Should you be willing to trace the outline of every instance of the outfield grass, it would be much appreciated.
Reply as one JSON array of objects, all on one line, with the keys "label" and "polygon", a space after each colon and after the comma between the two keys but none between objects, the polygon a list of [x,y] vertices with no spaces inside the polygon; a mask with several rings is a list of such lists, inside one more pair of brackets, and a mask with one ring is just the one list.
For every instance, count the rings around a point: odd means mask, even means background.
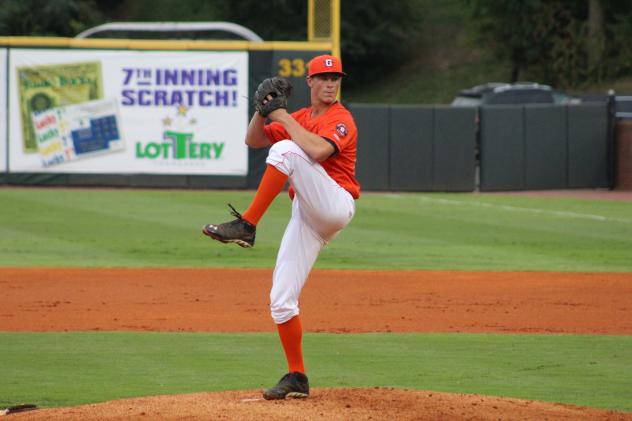
[{"label": "outfield grass", "polygon": [[[632,271],[632,203],[474,194],[363,194],[353,223],[323,251],[317,266],[323,268],[457,269],[466,270]],[[628,390],[632,390],[632,336],[448,334],[332,334],[305,334],[305,357],[313,386],[387,386],[516,397],[632,411]],[[0,266],[121,267],[273,267],[278,245],[289,216],[289,201],[285,195],[274,203],[258,228],[256,248],[250,250],[219,244],[199,234],[202,224],[230,219],[225,203],[230,203],[243,210],[248,206],[253,192],[203,191],[12,188],[0,188]],[[102,333],[0,333],[0,406],[28,402],[44,406],[62,406],[136,396],[236,389],[256,389],[272,385],[285,370],[283,354],[276,334]]]},{"label": "outfield grass", "polygon": [[[312,387],[363,387],[386,386],[441,391],[504,396],[632,411],[629,393],[632,387],[632,337],[572,335],[438,334],[343,334],[305,334],[305,358]],[[276,334],[135,333],[0,333],[0,406],[28,402],[43,406],[67,406],[127,397],[269,387],[285,372],[283,358]]]},{"label": "outfield grass", "polygon": [[[321,253],[317,268],[365,268],[564,271],[632,271],[632,202],[522,197],[476,194],[411,194],[365,194],[357,203],[357,214],[349,227]],[[0,194],[0,266],[149,267],[272,267],[283,231],[289,217],[290,205],[285,193],[273,204],[258,226],[256,248],[249,250],[219,244],[200,234],[203,223],[222,222],[231,218],[226,203],[232,203],[237,209],[244,210],[252,199],[253,192],[77,189],[3,188]]]}]

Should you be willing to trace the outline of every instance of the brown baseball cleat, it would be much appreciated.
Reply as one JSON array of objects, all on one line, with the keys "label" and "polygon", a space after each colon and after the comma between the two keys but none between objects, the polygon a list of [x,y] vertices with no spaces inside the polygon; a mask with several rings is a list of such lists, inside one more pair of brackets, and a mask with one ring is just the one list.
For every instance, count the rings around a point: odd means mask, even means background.
[{"label": "brown baseball cleat", "polygon": [[228,204],[231,209],[231,213],[238,219],[217,225],[211,224],[205,225],[202,230],[203,234],[223,243],[235,243],[244,248],[249,248],[254,247],[256,231],[256,226],[243,219],[240,213],[236,211],[232,205]]},{"label": "brown baseball cleat", "polygon": [[274,400],[290,398],[307,398],[309,395],[309,384],[307,376],[305,374],[298,372],[286,373],[277,384],[277,385],[271,388],[264,390],[263,395],[264,399],[269,400]]}]

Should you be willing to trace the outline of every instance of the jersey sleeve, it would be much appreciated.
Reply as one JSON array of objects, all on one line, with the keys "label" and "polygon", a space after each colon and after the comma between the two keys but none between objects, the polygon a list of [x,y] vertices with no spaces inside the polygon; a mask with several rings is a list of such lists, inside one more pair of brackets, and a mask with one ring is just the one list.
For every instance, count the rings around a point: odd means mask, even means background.
[{"label": "jersey sleeve", "polygon": [[345,110],[342,110],[327,117],[327,120],[321,126],[317,134],[322,137],[334,143],[338,152],[343,151],[346,147],[356,136],[357,129],[353,120],[349,112]]}]

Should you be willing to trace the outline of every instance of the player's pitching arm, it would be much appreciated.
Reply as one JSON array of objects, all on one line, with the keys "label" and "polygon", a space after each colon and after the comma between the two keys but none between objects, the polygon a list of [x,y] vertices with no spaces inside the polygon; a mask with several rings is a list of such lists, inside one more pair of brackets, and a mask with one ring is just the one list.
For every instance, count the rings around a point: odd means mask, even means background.
[{"label": "player's pitching arm", "polygon": [[265,118],[261,116],[258,112],[255,112],[249,124],[246,135],[245,141],[246,145],[252,148],[256,149],[266,147],[271,145],[272,143],[268,138],[265,133],[264,128],[265,122]]},{"label": "player's pitching arm", "polygon": [[268,115],[272,120],[281,123],[285,129],[290,135],[291,139],[300,146],[307,155],[314,160],[320,162],[325,160],[331,156],[335,151],[334,146],[322,137],[316,134],[310,132],[304,128],[284,109],[277,109]]}]

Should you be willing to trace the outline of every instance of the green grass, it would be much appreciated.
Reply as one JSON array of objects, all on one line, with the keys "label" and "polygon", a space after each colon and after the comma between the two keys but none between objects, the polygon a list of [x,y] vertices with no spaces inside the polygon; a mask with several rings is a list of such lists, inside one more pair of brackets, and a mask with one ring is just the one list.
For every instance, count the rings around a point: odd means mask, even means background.
[{"label": "green grass", "polygon": [[[305,358],[313,387],[365,387],[384,386],[452,392],[475,393],[541,400],[632,411],[632,404],[628,393],[632,388],[632,337],[564,335],[424,334],[339,334],[305,334]],[[46,406],[66,406],[136,396],[242,389],[257,389],[272,385],[284,371],[282,352],[275,334],[136,333],[0,333],[0,407],[25,402]]]},{"label": "green grass", "polygon": [[[358,211],[351,225],[323,251],[317,266],[323,268],[361,268],[495,270],[632,271],[632,202],[542,198],[488,194],[410,194],[364,194],[357,203]],[[632,336],[448,334],[368,334],[352,335],[306,334],[304,339],[306,363],[314,386],[386,386],[505,396],[632,411],[627,391],[632,390]],[[285,194],[274,203],[259,225],[256,248],[249,250],[212,241],[199,234],[202,224],[229,219],[226,202],[245,210],[253,192],[39,188],[0,188],[0,266],[153,267],[272,267],[282,233],[289,217],[289,201]],[[0,333],[0,406],[29,402],[44,406],[63,406],[128,397],[235,389],[256,389],[271,385],[285,370],[283,354],[276,334],[99,333]]]},{"label": "green grass", "polygon": [[[632,202],[542,198],[485,194],[412,194],[364,194],[358,202],[356,216],[349,227],[324,249],[317,263],[318,268],[362,268],[555,271],[632,271]],[[272,267],[283,231],[289,217],[290,205],[286,193],[279,197],[259,224],[255,248],[248,250],[215,242],[200,234],[203,223],[222,222],[231,218],[226,202],[244,211],[253,196],[253,192],[77,189],[3,188],[0,193],[0,266],[129,267]]]}]

